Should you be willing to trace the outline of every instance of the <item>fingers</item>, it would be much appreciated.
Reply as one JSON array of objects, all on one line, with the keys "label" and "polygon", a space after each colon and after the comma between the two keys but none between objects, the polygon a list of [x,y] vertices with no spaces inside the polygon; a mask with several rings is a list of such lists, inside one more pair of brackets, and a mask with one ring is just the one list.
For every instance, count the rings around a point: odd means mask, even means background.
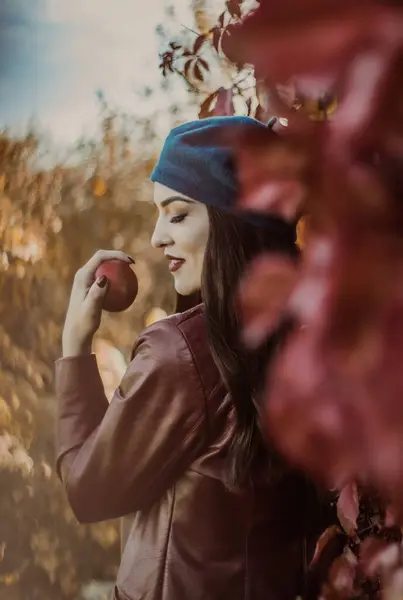
[{"label": "fingers", "polygon": [[91,258],[76,274],[76,279],[82,282],[87,287],[93,283],[94,278],[94,274],[97,268],[104,262],[115,259],[126,262],[130,264],[134,263],[133,259],[122,251],[106,250],[98,250]]},{"label": "fingers", "polygon": [[85,298],[84,303],[92,319],[93,318],[100,314],[102,310],[105,295],[107,291],[108,285],[108,281],[105,276],[101,276],[92,284]]},{"label": "fingers", "polygon": [[132,258],[125,253],[120,251],[98,250],[87,263],[83,268],[92,272],[93,273],[103,262],[114,259],[121,260],[130,264],[134,262]]}]

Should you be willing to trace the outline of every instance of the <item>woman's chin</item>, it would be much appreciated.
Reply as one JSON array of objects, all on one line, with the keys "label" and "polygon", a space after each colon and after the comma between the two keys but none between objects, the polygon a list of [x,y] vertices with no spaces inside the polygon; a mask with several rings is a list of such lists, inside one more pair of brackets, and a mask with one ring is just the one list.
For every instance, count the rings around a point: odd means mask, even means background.
[{"label": "woman's chin", "polygon": [[200,291],[200,283],[199,286],[196,282],[190,283],[192,282],[187,282],[179,281],[175,278],[174,284],[175,290],[179,295],[184,296],[189,296],[196,293]]}]

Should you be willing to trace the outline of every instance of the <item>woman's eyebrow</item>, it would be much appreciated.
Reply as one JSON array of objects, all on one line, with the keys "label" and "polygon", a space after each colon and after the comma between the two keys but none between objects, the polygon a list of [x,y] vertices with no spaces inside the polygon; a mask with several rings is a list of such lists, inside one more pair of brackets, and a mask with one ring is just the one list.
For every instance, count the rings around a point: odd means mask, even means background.
[{"label": "woman's eyebrow", "polygon": [[189,203],[194,203],[194,201],[183,197],[181,196],[172,196],[161,201],[160,206],[163,208],[174,202],[179,201]]}]

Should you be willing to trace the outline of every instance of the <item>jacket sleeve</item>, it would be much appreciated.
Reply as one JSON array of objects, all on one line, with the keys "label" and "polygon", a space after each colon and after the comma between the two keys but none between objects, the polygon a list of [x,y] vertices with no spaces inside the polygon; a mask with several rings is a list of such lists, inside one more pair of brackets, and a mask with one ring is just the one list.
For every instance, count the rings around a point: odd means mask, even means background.
[{"label": "jacket sleeve", "polygon": [[94,522],[119,517],[149,506],[176,480],[196,457],[205,441],[205,402],[204,391],[188,345],[177,326],[167,319],[156,323],[140,335],[135,347],[132,360],[125,375],[110,404],[107,401],[94,355],[59,359],[56,363],[56,394],[58,402],[58,436],[57,469],[66,489],[69,502],[79,522]]}]

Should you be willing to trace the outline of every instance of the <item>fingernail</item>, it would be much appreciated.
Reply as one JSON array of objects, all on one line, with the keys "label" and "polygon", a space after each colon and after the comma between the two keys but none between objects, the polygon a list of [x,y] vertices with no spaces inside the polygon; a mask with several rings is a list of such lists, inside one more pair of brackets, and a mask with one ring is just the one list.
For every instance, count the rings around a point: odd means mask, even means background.
[{"label": "fingernail", "polygon": [[132,264],[136,263],[135,262],[135,261],[131,256],[127,255],[127,257]]},{"label": "fingernail", "polygon": [[103,275],[97,279],[97,284],[100,288],[104,288],[107,282],[107,277]]}]

